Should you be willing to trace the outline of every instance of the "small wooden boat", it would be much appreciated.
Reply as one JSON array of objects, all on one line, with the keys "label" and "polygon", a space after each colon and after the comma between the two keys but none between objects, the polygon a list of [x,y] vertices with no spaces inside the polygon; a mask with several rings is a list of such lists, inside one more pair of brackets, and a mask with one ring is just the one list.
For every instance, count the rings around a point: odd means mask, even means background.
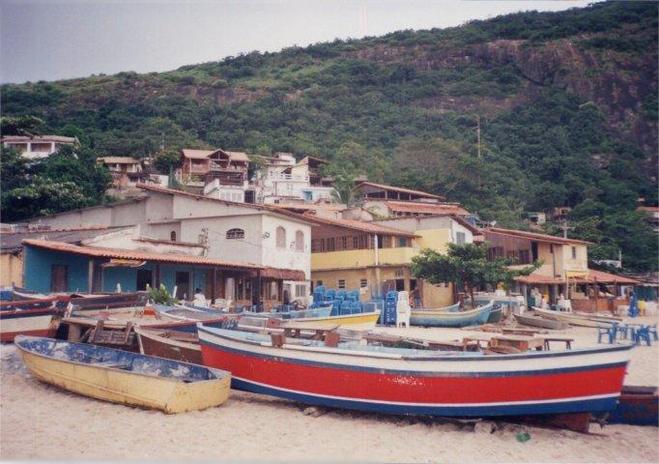
[{"label": "small wooden boat", "polygon": [[532,307],[534,313],[544,318],[553,320],[562,321],[575,326],[590,327],[594,328],[609,325],[614,321],[609,321],[602,319],[595,318],[591,316],[584,316],[568,312],[564,312],[541,309],[542,308]]},{"label": "small wooden boat", "polygon": [[516,354],[485,355],[478,352],[433,351],[365,345],[355,342],[347,342],[331,346],[321,340],[306,340],[302,343],[288,343],[288,339],[265,334],[211,328],[200,325],[198,330],[204,364],[231,371],[233,388],[290,399],[313,405],[363,410],[382,413],[472,417],[573,413],[609,411],[616,407],[632,346],[627,345],[558,351],[534,351]]},{"label": "small wooden boat", "polygon": [[608,418],[608,422],[634,425],[653,426],[659,426],[659,397],[657,387],[627,386],[623,386],[618,405],[611,413]]},{"label": "small wooden boat", "polygon": [[202,364],[201,351],[197,334],[167,329],[149,329],[137,327],[134,330],[137,335],[139,347],[142,354],[198,364]]},{"label": "small wooden boat", "polygon": [[490,313],[486,322],[489,323],[499,323],[501,320],[503,316],[503,308],[501,305],[497,305],[495,304],[490,312]]},{"label": "small wooden boat", "polygon": [[57,331],[59,323],[59,317],[63,311],[59,309],[50,306],[43,308],[6,310],[0,311],[0,343],[12,342],[17,335],[54,336]]},{"label": "small wooden boat", "polygon": [[[368,330],[374,328],[380,315],[380,310],[371,312],[359,313],[344,315],[321,317],[315,317],[301,318],[291,321],[296,327],[314,329],[334,328],[341,327],[347,327],[351,329],[357,329]],[[282,327],[286,327],[286,321],[283,322]]]},{"label": "small wooden boat", "polygon": [[144,292],[125,292],[123,293],[101,294],[75,294],[71,295],[71,302],[77,310],[89,310],[115,308],[133,307],[144,306],[147,300],[147,294]]},{"label": "small wooden boat", "polygon": [[413,311],[416,311],[420,313],[425,311],[432,312],[459,312],[460,310],[461,302],[454,303],[456,304],[438,308],[413,308]]},{"label": "small wooden boat", "polygon": [[135,406],[161,410],[168,414],[203,409],[220,405],[228,398],[231,374],[225,371],[193,364],[153,357],[91,345],[66,342],[47,338],[18,336],[15,342],[20,351],[25,364],[33,375],[40,380],[79,394],[103,400]]},{"label": "small wooden boat", "polygon": [[472,310],[456,312],[450,312],[438,310],[434,311],[430,310],[425,310],[419,311],[412,309],[410,319],[410,324],[419,326],[450,327],[462,327],[474,325],[478,325],[486,323],[493,307],[493,301],[488,304]]},{"label": "small wooden boat", "polygon": [[40,298],[36,298],[17,300],[6,301],[0,302],[0,311],[22,310],[55,307],[62,308],[66,307],[70,297],[63,295],[53,295]]},{"label": "small wooden boat", "polygon": [[516,321],[524,325],[555,330],[563,330],[568,328],[569,324],[565,322],[558,320],[554,320],[535,315],[532,313],[526,313],[524,314],[514,314]]}]

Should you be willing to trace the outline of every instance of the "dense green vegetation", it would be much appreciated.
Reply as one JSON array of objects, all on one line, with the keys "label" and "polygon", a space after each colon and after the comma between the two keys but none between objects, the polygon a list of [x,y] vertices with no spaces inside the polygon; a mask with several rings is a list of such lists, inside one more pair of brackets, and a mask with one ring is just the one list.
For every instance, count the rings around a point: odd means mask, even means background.
[{"label": "dense green vegetation", "polygon": [[[374,181],[385,181],[442,194],[502,226],[523,226],[524,213],[559,206],[572,206],[573,235],[594,240],[593,258],[616,258],[620,248],[626,265],[635,271],[656,268],[657,240],[635,211],[638,197],[657,204],[657,3],[645,2],[611,2],[555,13],[528,12],[471,22],[458,28],[397,32],[383,36],[289,48],[277,53],[254,52],[216,62],[187,66],[166,73],[99,75],[83,79],[2,86],[2,104],[6,116],[35,116],[45,121],[40,131],[78,137],[83,145],[96,153],[139,156],[158,154],[163,142],[166,148],[157,165],[165,172],[173,161],[172,150],[183,147],[222,147],[260,153],[286,151],[323,157],[333,162],[332,171],[343,179],[364,172]],[[9,213],[17,219],[28,213],[18,209]],[[477,124],[481,130],[481,144],[477,145]],[[100,201],[100,196],[88,195],[85,200]]]}]

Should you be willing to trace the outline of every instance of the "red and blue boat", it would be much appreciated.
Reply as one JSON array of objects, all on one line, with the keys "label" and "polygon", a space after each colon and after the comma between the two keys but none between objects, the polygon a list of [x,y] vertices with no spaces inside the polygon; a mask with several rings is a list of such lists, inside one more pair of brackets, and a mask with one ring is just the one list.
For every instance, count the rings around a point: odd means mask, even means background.
[{"label": "red and blue boat", "polygon": [[306,404],[396,414],[412,414],[463,417],[505,416],[547,414],[594,413],[610,411],[616,408],[632,346],[621,345],[599,348],[498,355],[486,355],[482,353],[447,352],[365,345],[355,342],[340,342],[336,347],[326,346],[321,340],[289,339],[273,344],[269,335],[205,327],[199,323],[198,332],[204,365],[231,371],[233,388],[295,400]]}]

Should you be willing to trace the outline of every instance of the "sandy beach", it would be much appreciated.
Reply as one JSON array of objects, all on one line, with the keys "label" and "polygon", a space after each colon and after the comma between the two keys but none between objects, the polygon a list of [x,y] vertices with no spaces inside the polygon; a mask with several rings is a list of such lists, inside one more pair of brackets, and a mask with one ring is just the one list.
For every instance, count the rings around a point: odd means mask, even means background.
[{"label": "sandy beach", "polygon": [[[603,429],[593,423],[590,435],[493,421],[495,429],[492,433],[473,423],[414,417],[392,416],[336,410],[322,410],[314,414],[298,403],[232,390],[229,401],[221,407],[173,416],[103,402],[72,394],[36,381],[26,371],[14,346],[5,345],[0,348],[2,362],[0,406],[0,458],[6,459],[205,459],[279,461],[475,462],[659,462],[659,428],[607,424]],[[638,347],[633,352],[626,383],[630,385],[659,385],[659,343],[649,347]],[[409,328],[379,330],[445,340],[461,338],[472,332],[460,330]],[[596,345],[596,329],[572,328],[560,333],[575,339],[575,347]],[[530,441],[519,442],[516,437],[522,431],[530,433]]]}]

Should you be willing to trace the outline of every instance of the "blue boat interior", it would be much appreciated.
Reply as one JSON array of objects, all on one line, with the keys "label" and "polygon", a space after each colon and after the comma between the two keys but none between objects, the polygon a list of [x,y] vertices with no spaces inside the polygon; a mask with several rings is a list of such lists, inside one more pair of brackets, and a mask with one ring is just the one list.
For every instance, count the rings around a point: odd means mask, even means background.
[{"label": "blue boat interior", "polygon": [[48,338],[24,336],[16,339],[15,343],[25,350],[32,353],[63,361],[71,361],[99,367],[118,369],[144,375],[176,379],[187,383],[191,382],[218,379],[220,371],[212,370],[203,366],[154,357],[88,344],[67,342]]}]

